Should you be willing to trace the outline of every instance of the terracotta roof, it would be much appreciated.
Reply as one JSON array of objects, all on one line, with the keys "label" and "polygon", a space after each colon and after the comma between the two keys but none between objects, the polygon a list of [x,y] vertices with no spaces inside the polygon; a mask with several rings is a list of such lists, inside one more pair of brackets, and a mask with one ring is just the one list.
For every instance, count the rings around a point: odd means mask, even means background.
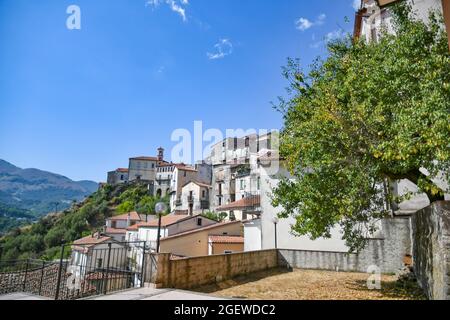
[{"label": "terracotta roof", "polygon": [[255,196],[242,199],[222,206],[216,209],[216,211],[227,210],[235,210],[250,208],[248,207],[260,206],[260,196],[258,195],[259,196]]},{"label": "terracotta roof", "polygon": [[225,236],[221,235],[219,236],[210,236],[209,238],[209,242],[213,243],[226,244],[240,244],[244,243],[244,237],[240,236]]},{"label": "terracotta roof", "polygon": [[106,228],[105,234],[125,234],[127,230],[125,229],[110,228]]},{"label": "terracotta roof", "polygon": [[192,183],[197,185],[201,187],[210,188],[212,188],[212,186],[208,184],[206,184],[199,182],[195,181],[191,181],[182,186],[182,188],[183,188]]},{"label": "terracotta roof", "polygon": [[145,156],[142,156],[138,157],[134,157],[129,159],[131,160],[148,161],[158,161],[160,160],[156,157],[149,157]]},{"label": "terracotta roof", "polygon": [[219,223],[211,225],[201,228],[196,229],[181,233],[170,236],[169,237],[161,238],[161,242],[162,241],[173,239],[179,237],[185,236],[186,235],[190,235],[195,233],[202,232],[206,230],[211,230],[222,227],[234,224],[241,224],[244,222],[240,221],[233,221],[231,222]]},{"label": "terracotta roof", "polygon": [[[161,219],[161,226],[164,227],[168,226],[177,222],[184,219],[191,218],[193,218],[191,216],[187,215],[166,215],[168,216],[163,216]],[[158,227],[158,219],[155,219],[148,222],[138,223],[138,228],[154,227]]]},{"label": "terracotta roof", "polygon": [[136,212],[129,212],[131,213],[122,214],[123,215],[114,216],[106,220],[116,221],[120,220],[124,220],[124,221],[128,220],[128,214],[130,215],[130,220],[133,221],[142,221],[142,219],[138,213]]},{"label": "terracotta roof", "polygon": [[139,224],[136,224],[132,226],[126,228],[127,231],[138,231],[139,227]]},{"label": "terracotta roof", "polygon": [[129,170],[125,168],[120,168],[116,169],[117,172],[128,173]]},{"label": "terracotta roof", "polygon": [[184,165],[178,165],[176,166],[179,170],[184,171],[197,172],[197,170],[195,168],[186,166]]},{"label": "terracotta roof", "polygon": [[97,238],[97,234],[93,234],[95,235],[90,235],[86,237],[77,240],[73,242],[72,249],[80,251],[86,251],[90,248],[99,244],[112,240],[112,238],[108,236],[103,235]]}]

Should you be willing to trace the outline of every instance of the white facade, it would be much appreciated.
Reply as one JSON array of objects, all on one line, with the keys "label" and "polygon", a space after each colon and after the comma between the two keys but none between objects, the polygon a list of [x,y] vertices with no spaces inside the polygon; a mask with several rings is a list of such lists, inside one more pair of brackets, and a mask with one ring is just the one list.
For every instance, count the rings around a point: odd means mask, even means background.
[{"label": "white facade", "polygon": [[[278,184],[281,178],[285,177],[290,178],[290,174],[285,169],[280,168],[278,174],[272,175],[268,175],[265,167],[261,166],[261,215],[260,220],[252,221],[244,224],[245,244],[244,246],[246,251],[263,250],[275,248],[275,227],[274,220],[283,208],[274,208],[271,203],[271,192]],[[346,245],[338,228],[333,229],[331,239],[322,238],[315,240],[310,240],[307,236],[297,237],[292,234],[292,226],[296,221],[292,218],[287,219],[280,219],[277,224],[277,247],[281,249],[291,249],[321,251],[348,252],[348,248]]]},{"label": "white facade", "polygon": [[190,216],[194,215],[201,214],[209,210],[209,202],[211,185],[202,184],[197,182],[190,182],[182,187],[181,201],[182,205],[176,209],[183,211],[187,211]]},{"label": "white facade", "polygon": [[[378,7],[376,0],[363,0],[363,8],[367,10],[367,13],[362,22],[361,35],[367,42],[376,41],[379,39],[380,33],[383,27],[387,29],[387,31],[393,33],[392,16],[389,6],[382,8]],[[441,0],[408,0],[412,6],[413,11],[416,15],[416,17],[423,21],[428,21],[430,10],[442,13],[443,12]]]}]

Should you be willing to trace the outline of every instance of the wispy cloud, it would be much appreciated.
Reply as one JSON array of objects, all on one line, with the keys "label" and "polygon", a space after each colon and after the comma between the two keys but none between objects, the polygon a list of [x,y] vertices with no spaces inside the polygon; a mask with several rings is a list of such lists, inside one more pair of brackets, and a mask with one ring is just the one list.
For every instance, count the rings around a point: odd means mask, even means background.
[{"label": "wispy cloud", "polygon": [[306,18],[302,17],[295,21],[296,28],[299,30],[304,31],[309,29],[315,26],[319,26],[324,24],[326,19],[326,15],[324,14],[320,14],[316,19],[315,21],[312,21]]},{"label": "wispy cloud", "polygon": [[168,5],[171,10],[176,13],[182,17],[183,21],[187,21],[186,8],[186,7],[189,3],[189,0],[147,0],[146,5],[147,6],[152,6],[153,8],[157,8],[160,4],[164,3],[164,4]]},{"label": "wispy cloud", "polygon": [[215,51],[216,52],[212,53],[208,52],[207,55],[208,59],[213,60],[222,59],[229,55],[233,53],[233,46],[232,42],[228,39],[221,39],[218,43],[214,45]]},{"label": "wispy cloud", "polygon": [[332,41],[344,38],[346,36],[346,32],[342,29],[338,29],[327,33],[323,38],[322,40],[318,41],[316,41],[316,37],[314,33],[312,36],[313,43],[309,46],[312,48],[316,48],[315,49],[327,44]]}]

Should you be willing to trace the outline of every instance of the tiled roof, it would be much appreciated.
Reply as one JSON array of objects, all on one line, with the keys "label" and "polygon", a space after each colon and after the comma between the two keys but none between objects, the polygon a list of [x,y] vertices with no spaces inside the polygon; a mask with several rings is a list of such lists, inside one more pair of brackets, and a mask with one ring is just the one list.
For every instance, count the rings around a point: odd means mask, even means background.
[{"label": "tiled roof", "polygon": [[221,235],[219,236],[210,236],[209,238],[209,242],[213,243],[226,244],[240,244],[244,243],[244,237],[240,236],[225,236]]},{"label": "tiled roof", "polygon": [[136,157],[130,158],[130,160],[147,161],[158,161],[160,160],[156,157],[151,157],[143,156],[139,156],[141,157]]},{"label": "tiled roof", "polygon": [[176,166],[179,170],[184,171],[197,172],[197,170],[195,168],[184,165],[178,165]]},{"label": "tiled roof", "polygon": [[130,215],[130,220],[133,221],[142,221],[142,219],[138,213],[136,212],[131,212],[129,213],[128,213],[116,216],[110,218],[107,220],[116,221],[120,220],[127,221],[128,219],[128,214]]},{"label": "tiled roof", "polygon": [[136,224],[132,226],[126,228],[127,231],[138,231],[139,227],[139,224]]},{"label": "tiled roof", "polygon": [[[161,226],[164,227],[168,226],[177,222],[184,219],[191,218],[191,216],[187,215],[166,215],[168,216],[163,216],[161,219]],[[138,228],[154,227],[158,227],[158,219],[155,219],[148,222],[138,223]]]},{"label": "tiled roof", "polygon": [[82,251],[86,251],[90,248],[99,244],[112,240],[112,238],[108,236],[103,236],[105,235],[98,236],[98,234],[94,234],[77,240],[73,242],[72,249]]},{"label": "tiled roof", "polygon": [[203,183],[195,181],[191,181],[189,182],[184,185],[183,185],[182,189],[183,188],[192,183],[197,185],[201,187],[210,188],[212,188],[212,186],[208,184]]},{"label": "tiled roof", "polygon": [[106,228],[105,234],[125,234],[127,230],[125,229],[108,228]]},{"label": "tiled roof", "polygon": [[128,169],[124,168],[119,168],[115,170],[118,172],[124,173],[128,173]]},{"label": "tiled roof", "polygon": [[219,223],[211,225],[201,228],[196,229],[181,233],[177,234],[167,237],[161,239],[161,241],[167,240],[184,236],[189,235],[196,233],[201,232],[208,230],[212,230],[218,228],[235,224],[242,224],[242,221],[233,221],[231,222]]},{"label": "tiled roof", "polygon": [[222,206],[216,209],[216,211],[226,210],[235,210],[244,209],[256,206],[260,206],[260,196],[258,195],[259,196],[254,196],[242,199]]}]

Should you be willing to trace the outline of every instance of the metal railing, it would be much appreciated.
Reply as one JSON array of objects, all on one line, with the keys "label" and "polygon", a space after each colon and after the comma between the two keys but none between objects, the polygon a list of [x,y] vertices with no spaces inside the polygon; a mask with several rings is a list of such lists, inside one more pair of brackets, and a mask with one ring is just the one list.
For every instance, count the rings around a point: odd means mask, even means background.
[{"label": "metal railing", "polygon": [[[68,245],[61,246],[60,259],[56,261],[46,261],[29,259],[23,260],[0,262],[0,294],[19,292],[29,293],[57,300],[72,300],[97,295],[101,295],[127,289],[143,287],[145,282],[146,253],[150,250],[152,246],[147,246],[145,242],[112,242],[103,243]],[[69,260],[64,258],[70,256]]]}]

